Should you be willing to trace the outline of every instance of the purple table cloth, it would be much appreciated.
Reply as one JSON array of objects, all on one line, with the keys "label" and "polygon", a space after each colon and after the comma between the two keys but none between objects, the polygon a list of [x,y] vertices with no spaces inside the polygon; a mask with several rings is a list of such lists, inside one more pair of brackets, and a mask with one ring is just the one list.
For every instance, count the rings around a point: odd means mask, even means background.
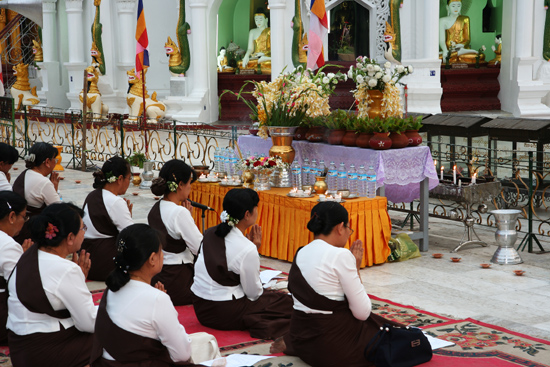
[{"label": "purple table cloth", "polygon": [[[346,163],[346,170],[353,163],[357,170],[360,165],[364,165],[366,170],[371,164],[377,172],[377,187],[385,186],[385,195],[389,201],[396,203],[413,201],[420,198],[420,184],[425,178],[429,178],[429,190],[437,186],[439,182],[430,150],[427,146],[421,146],[398,149],[394,149],[379,151],[375,150],[318,143],[310,143],[306,141],[293,141],[293,146],[296,152],[295,160],[297,160],[302,164],[304,158],[324,160],[327,168],[332,160],[338,167],[341,162]],[[268,155],[272,143],[270,138],[264,140],[256,136],[246,135],[238,137],[238,144],[243,155],[255,154]]]}]

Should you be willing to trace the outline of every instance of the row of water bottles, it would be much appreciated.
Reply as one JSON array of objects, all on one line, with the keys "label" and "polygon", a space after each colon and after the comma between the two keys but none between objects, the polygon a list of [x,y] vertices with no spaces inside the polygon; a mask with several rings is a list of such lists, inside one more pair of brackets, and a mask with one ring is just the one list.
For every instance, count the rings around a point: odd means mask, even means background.
[{"label": "row of water bottles", "polygon": [[221,148],[216,146],[214,154],[214,172],[225,172],[227,176],[239,174],[239,172],[236,166],[239,160],[237,154],[233,148],[229,147]]},{"label": "row of water bottles", "polygon": [[[334,162],[330,162],[326,176],[326,181],[329,191],[346,190],[350,190],[350,195],[359,196],[365,196],[373,199],[376,195],[376,172],[371,165],[367,171],[362,164],[357,171],[355,165],[351,164],[348,170],[343,162],[337,167]],[[310,163],[308,158],[305,158],[302,166],[296,159],[292,164],[291,169],[293,187],[301,187],[304,185],[313,185],[315,182],[315,177],[319,176],[326,170],[324,161],[322,160],[318,163],[314,158]]]}]

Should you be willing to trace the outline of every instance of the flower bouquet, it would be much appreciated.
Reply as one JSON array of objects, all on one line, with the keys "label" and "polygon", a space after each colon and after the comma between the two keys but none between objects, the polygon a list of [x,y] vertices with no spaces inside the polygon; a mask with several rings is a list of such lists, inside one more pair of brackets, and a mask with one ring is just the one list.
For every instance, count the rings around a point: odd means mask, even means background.
[{"label": "flower bouquet", "polygon": [[267,171],[268,174],[272,169],[279,168],[288,168],[288,164],[284,163],[280,157],[251,156],[246,158],[241,159],[237,164],[237,168],[244,171],[249,170],[257,173],[263,171]]},{"label": "flower bouquet", "polygon": [[387,61],[382,67],[373,59],[360,56],[356,59],[356,66],[351,66],[348,72],[348,77],[354,80],[356,84],[356,89],[352,91],[356,100],[360,118],[368,115],[372,118],[378,116],[384,117],[391,116],[402,116],[402,111],[401,98],[399,89],[396,85],[403,77],[413,72],[412,66],[397,65],[393,70],[391,63]]}]

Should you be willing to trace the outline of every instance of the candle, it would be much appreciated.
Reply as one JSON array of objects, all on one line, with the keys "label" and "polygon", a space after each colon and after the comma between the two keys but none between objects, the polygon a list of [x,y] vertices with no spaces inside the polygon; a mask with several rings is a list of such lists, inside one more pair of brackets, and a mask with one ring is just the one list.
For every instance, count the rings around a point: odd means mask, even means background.
[{"label": "candle", "polygon": [[443,181],[444,166],[441,166],[440,173],[440,180]]},{"label": "candle", "polygon": [[453,184],[457,185],[456,184],[457,182],[456,179],[456,165],[454,165],[453,168]]},{"label": "candle", "polygon": [[458,186],[461,187],[462,182],[463,181],[459,180]]},{"label": "candle", "polygon": [[437,167],[437,160],[434,160],[434,166]]},{"label": "candle", "polygon": [[472,178],[472,184],[476,184],[477,173],[474,173],[473,177]]}]

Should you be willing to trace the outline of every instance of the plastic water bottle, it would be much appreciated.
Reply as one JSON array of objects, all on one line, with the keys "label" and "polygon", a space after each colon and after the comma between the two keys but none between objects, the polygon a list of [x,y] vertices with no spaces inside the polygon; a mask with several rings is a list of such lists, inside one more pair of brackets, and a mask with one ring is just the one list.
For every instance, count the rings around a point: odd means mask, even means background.
[{"label": "plastic water bottle", "polygon": [[310,168],[309,159],[307,158],[305,158],[302,167],[302,184],[304,185],[308,185],[309,180]]},{"label": "plastic water bottle", "polygon": [[337,169],[335,163],[331,161],[328,168],[327,179],[328,190],[329,190],[333,191],[337,189],[337,173],[338,175]]},{"label": "plastic water bottle", "polygon": [[358,171],[357,191],[359,196],[363,197],[367,196],[367,174],[363,165],[361,165]]},{"label": "plastic water bottle", "polygon": [[346,170],[345,163],[342,162],[338,170],[337,183],[337,190],[343,190],[347,189],[347,174]]},{"label": "plastic water bottle", "polygon": [[230,157],[230,175],[235,175],[237,174],[237,170],[236,166],[238,162],[238,158],[236,153],[233,148],[229,148],[230,150],[229,159]]},{"label": "plastic water bottle", "polygon": [[294,160],[291,167],[292,181],[293,188],[294,187],[300,189],[302,188],[302,168],[300,164],[297,160]]},{"label": "plastic water bottle", "polygon": [[367,172],[367,197],[370,198],[375,198],[376,196],[376,172],[373,167],[374,166],[369,166],[369,170]]},{"label": "plastic water bottle", "polygon": [[318,176],[318,170],[317,172],[318,166],[317,168],[317,163],[316,159],[311,160],[310,171],[308,182],[309,185],[313,185],[314,184],[316,180],[315,177]]},{"label": "plastic water bottle", "polygon": [[319,164],[317,168],[317,176],[323,176],[326,169],[326,168],[324,160],[320,160]]},{"label": "plastic water bottle", "polygon": [[219,172],[220,170],[220,157],[221,149],[220,147],[216,147],[214,153],[214,170],[215,172]]},{"label": "plastic water bottle", "polygon": [[225,175],[230,175],[230,148],[225,148],[223,151],[224,167],[223,171],[227,174]]},{"label": "plastic water bottle", "polygon": [[351,164],[349,168],[347,176],[348,182],[348,188],[350,192],[350,195],[354,195],[356,196],[358,195],[357,188],[358,175],[354,164]]}]

